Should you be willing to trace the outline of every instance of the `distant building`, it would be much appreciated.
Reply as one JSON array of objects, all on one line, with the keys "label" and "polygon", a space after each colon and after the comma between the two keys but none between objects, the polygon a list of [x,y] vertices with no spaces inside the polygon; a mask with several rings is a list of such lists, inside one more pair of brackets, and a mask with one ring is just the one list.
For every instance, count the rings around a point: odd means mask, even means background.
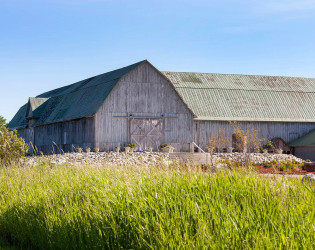
[{"label": "distant building", "polygon": [[[176,151],[193,151],[194,143],[204,149],[208,143],[209,137],[216,134],[219,129],[225,129],[228,135],[233,133],[228,121],[236,121],[245,129],[249,128],[258,129],[260,137],[271,139],[277,137],[289,144],[315,129],[315,79],[290,77],[258,76],[203,73],[161,72],[145,60],[138,63],[47,92],[32,98],[20,109],[9,124],[9,129],[17,129],[19,133],[26,141],[35,145],[40,152],[48,153],[53,150],[73,151],[74,147],[96,146],[103,150],[111,150],[117,145],[123,146],[131,142],[136,144],[139,149],[145,149],[150,146],[155,149],[160,144],[165,143],[173,145]],[[303,157],[314,158],[315,149],[311,148],[302,153]],[[296,151],[300,154],[303,149]]]},{"label": "distant building", "polygon": [[315,161],[315,130],[313,130],[313,131],[292,142],[291,141],[291,146],[295,148],[295,154],[304,159],[309,159],[313,161]]}]

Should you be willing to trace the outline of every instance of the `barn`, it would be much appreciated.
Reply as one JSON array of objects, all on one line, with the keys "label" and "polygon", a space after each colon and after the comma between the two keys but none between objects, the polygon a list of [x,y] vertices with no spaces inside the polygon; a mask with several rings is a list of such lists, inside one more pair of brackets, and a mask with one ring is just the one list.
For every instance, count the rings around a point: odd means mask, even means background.
[{"label": "barn", "polygon": [[[315,130],[315,79],[307,78],[242,75],[201,73],[171,72],[160,72],[149,61],[145,60],[129,66],[86,79],[67,86],[46,92],[35,97],[30,97],[27,103],[20,108],[9,124],[9,129],[17,129],[20,136],[44,153],[49,153],[56,150],[71,151],[76,147],[99,147],[101,151],[111,150],[116,146],[124,146],[129,143],[135,143],[140,151],[150,147],[156,148],[163,143],[169,144],[175,147],[175,151],[193,151],[195,146],[205,149],[210,136],[214,135],[221,129],[225,129],[228,134],[232,135],[232,129],[228,121],[236,121],[245,129],[249,128],[258,129],[260,137],[271,139],[280,138],[288,144]],[[308,150],[308,154],[315,154],[315,150]]]}]

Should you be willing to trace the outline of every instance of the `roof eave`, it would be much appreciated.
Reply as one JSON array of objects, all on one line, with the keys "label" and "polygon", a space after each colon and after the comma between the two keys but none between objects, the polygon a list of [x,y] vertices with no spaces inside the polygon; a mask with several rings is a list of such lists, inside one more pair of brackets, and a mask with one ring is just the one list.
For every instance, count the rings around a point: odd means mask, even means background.
[{"label": "roof eave", "polygon": [[243,118],[237,117],[204,117],[201,116],[194,118],[194,120],[199,121],[243,121],[262,122],[298,122],[315,123],[315,119],[288,119],[270,118],[251,118],[241,117]]},{"label": "roof eave", "polygon": [[52,122],[41,123],[34,126],[34,127],[38,127],[48,125],[59,123],[66,122],[74,121],[88,118],[92,118],[94,117],[96,113],[92,114],[94,115],[84,116],[78,117],[70,119],[66,119]]}]

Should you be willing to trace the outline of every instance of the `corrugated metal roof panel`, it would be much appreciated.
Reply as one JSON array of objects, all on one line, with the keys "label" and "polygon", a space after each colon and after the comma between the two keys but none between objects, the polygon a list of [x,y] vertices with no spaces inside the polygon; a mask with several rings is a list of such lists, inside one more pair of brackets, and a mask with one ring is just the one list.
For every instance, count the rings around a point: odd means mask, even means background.
[{"label": "corrugated metal roof panel", "polygon": [[310,122],[315,122],[315,79],[305,78],[281,77],[250,76],[242,75],[207,74],[201,73],[192,73],[162,72],[172,83],[183,99],[196,116],[196,120],[224,120],[257,121]]},{"label": "corrugated metal roof panel", "polygon": [[265,76],[247,75],[225,74],[203,73],[174,72],[173,72],[162,72],[174,85],[176,87],[195,88],[208,89],[206,88],[229,89],[256,90],[267,91],[287,91],[310,92],[315,92],[315,79],[311,78],[290,77],[274,76]]}]

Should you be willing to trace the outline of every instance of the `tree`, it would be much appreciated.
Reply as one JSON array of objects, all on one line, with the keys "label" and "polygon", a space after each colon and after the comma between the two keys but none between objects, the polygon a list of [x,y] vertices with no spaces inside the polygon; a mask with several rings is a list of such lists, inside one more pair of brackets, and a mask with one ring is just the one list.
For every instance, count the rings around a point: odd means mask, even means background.
[{"label": "tree", "polygon": [[2,116],[0,114],[0,129],[2,127],[6,127],[7,125],[6,119]]},{"label": "tree", "polygon": [[234,148],[237,151],[246,153],[247,151],[247,137],[246,133],[240,126],[237,122],[230,122],[230,124],[233,129],[232,140],[232,144]]},{"label": "tree", "polygon": [[17,131],[15,130],[9,131],[6,126],[7,126],[5,119],[1,116],[0,117],[0,166],[9,166],[13,164],[18,164],[23,157],[24,157],[28,150],[28,146],[25,142],[23,138],[18,137]]}]

